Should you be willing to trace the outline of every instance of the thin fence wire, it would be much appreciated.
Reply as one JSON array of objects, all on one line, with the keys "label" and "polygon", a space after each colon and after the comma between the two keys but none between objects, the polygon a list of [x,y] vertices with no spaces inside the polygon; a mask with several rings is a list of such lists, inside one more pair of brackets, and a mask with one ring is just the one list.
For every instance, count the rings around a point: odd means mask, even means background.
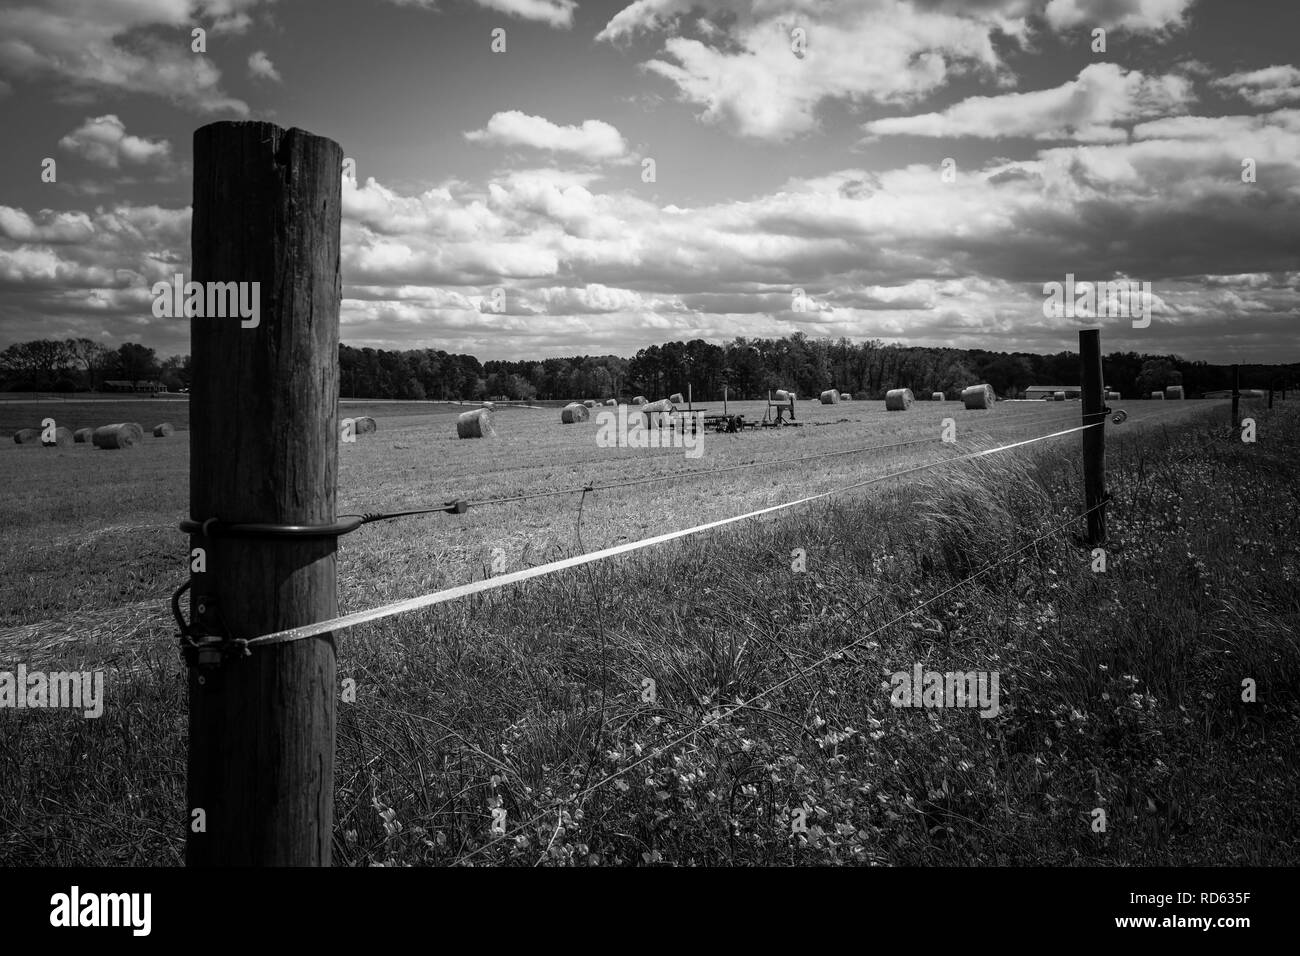
[{"label": "thin fence wire", "polygon": [[[595,791],[687,742],[705,729],[760,701],[829,662],[839,659],[851,650],[1012,559],[1083,520],[1093,511],[1105,506],[1104,502],[1083,511],[986,565],[956,583],[854,640],[831,651],[812,663],[802,667],[795,673],[742,701],[737,702],[724,712],[720,709],[706,723],[696,726],[646,753],[633,762],[555,804],[503,834],[498,835],[496,840],[468,852],[457,859],[456,866],[499,845],[512,836],[517,835],[588,796]],[[861,611],[859,606],[836,615],[842,621]]]},{"label": "thin fence wire", "polygon": [[894,478],[901,477],[939,466],[972,460],[1080,432],[1103,424],[1094,423],[971,453],[947,457],[883,475],[846,484],[830,490],[784,503],[705,523],[689,528],[570,557],[565,559],[423,595],[325,621],[283,630],[239,641],[245,647],[291,642],[338,631],[495,589],[696,534],[759,516],[774,513]]}]

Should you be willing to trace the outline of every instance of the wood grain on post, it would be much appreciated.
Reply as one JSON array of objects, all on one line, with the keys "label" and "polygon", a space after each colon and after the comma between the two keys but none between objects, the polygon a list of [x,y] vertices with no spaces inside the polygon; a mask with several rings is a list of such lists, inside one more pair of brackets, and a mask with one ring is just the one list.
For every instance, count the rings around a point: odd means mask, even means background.
[{"label": "wood grain on post", "polygon": [[[219,122],[194,132],[192,281],[259,283],[259,324],[245,328],[240,318],[192,317],[193,377],[190,396],[191,519],[316,525],[336,519],[341,178],[342,149],[331,140],[259,122]],[[192,866],[265,865],[329,865],[331,849],[336,686],[335,648],[332,634],[253,649],[249,656],[224,658],[217,666],[191,667],[186,862]],[[190,547],[206,549],[206,572],[191,574],[191,619],[207,632],[245,638],[337,616],[335,538],[249,539],[193,535]],[[207,832],[193,832],[193,812],[203,809]]]},{"label": "wood grain on post", "polygon": [[1087,329],[1079,331],[1083,425],[1098,425],[1082,432],[1083,439],[1085,503],[1087,511],[1088,543],[1095,547],[1105,542],[1106,534],[1105,497],[1105,396],[1099,330]]}]

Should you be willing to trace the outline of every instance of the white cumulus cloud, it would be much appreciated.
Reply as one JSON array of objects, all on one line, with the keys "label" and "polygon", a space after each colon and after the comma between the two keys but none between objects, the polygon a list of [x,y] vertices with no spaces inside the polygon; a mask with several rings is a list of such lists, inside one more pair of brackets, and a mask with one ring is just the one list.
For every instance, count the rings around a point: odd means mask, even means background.
[{"label": "white cumulus cloud", "polygon": [[259,50],[249,56],[248,63],[249,75],[256,79],[263,79],[277,82],[281,82],[281,76],[266,53]]},{"label": "white cumulus cloud", "polygon": [[997,138],[1018,136],[1042,140],[1072,139],[1081,142],[1122,142],[1128,137],[1121,124],[1183,112],[1194,99],[1191,83],[1185,77],[1171,74],[1148,77],[1135,70],[1127,72],[1114,63],[1095,63],[1084,68],[1076,79],[1051,89],[968,98],[940,112],[881,119],[863,125],[871,136],[900,135]]},{"label": "white cumulus cloud", "polygon": [[171,144],[165,140],[152,140],[127,134],[125,125],[114,113],[94,118],[87,118],[81,126],[59,139],[59,147],[105,168],[117,169],[124,163],[139,165],[165,165],[171,157]]},{"label": "white cumulus cloud", "polygon": [[627,155],[628,147],[622,136],[614,126],[599,120],[588,119],[577,125],[561,126],[541,117],[512,110],[494,114],[483,129],[466,132],[464,137],[471,142],[512,147],[522,146],[554,152],[574,154],[590,161],[606,161],[622,159]]},{"label": "white cumulus cloud", "polygon": [[1287,64],[1249,71],[1237,72],[1212,81],[1213,86],[1236,94],[1256,108],[1273,108],[1289,102],[1300,101],[1300,68]]}]

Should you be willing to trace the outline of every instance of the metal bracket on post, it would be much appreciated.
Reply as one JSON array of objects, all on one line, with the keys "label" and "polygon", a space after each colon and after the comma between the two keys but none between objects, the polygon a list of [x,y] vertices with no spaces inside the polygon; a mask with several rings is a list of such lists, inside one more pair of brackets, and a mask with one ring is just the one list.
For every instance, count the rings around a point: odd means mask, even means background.
[{"label": "metal bracket on post", "polygon": [[[208,622],[213,617],[221,620],[216,597],[211,595],[196,596],[193,603],[194,612],[192,621],[186,622],[180,608],[180,596],[189,589],[191,582],[187,581],[178,588],[172,597],[172,610],[178,629],[177,636],[183,658],[190,669],[210,670],[220,665],[225,656],[245,656],[250,653],[245,642],[231,639],[230,635],[223,633]],[[204,683],[206,678],[200,673],[199,682]]]}]

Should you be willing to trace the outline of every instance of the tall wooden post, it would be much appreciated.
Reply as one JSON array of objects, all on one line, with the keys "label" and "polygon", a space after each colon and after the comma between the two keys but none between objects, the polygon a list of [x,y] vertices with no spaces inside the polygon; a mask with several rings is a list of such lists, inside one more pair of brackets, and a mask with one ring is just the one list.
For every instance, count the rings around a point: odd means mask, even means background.
[{"label": "tall wooden post", "polygon": [[1232,407],[1231,412],[1233,429],[1240,430],[1240,426],[1239,403],[1240,399],[1239,376],[1239,366],[1235,364],[1232,367]]},{"label": "tall wooden post", "polygon": [[1106,519],[1104,506],[1096,507],[1106,500],[1105,481],[1105,398],[1099,329],[1086,329],[1079,331],[1082,404],[1082,425],[1097,425],[1083,432],[1083,467],[1089,543],[1093,547],[1104,543],[1106,535]]},{"label": "tall wooden post", "polygon": [[[259,324],[246,328],[240,318],[198,317],[191,319],[191,519],[309,525],[333,522],[336,507],[341,178],[343,151],[331,140],[261,122],[218,122],[196,130],[193,143],[192,281],[258,283]],[[268,865],[329,865],[331,853],[336,684],[335,646],[331,634],[320,638],[253,648],[248,656],[229,655],[191,667],[186,861],[191,866]],[[191,619],[200,632],[243,639],[336,616],[335,538],[229,538],[193,534],[190,548],[204,548],[206,569],[191,575]],[[206,832],[196,832],[200,809]]]}]

